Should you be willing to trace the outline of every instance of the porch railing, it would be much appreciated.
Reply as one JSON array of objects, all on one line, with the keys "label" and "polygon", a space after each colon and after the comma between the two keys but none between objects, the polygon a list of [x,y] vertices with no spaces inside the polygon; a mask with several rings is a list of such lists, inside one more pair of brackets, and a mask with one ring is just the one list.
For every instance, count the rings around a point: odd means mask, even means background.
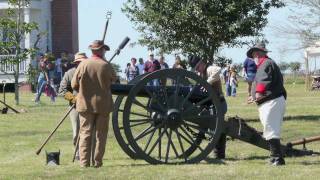
[{"label": "porch railing", "polygon": [[[9,57],[13,57],[16,55],[0,55],[0,74],[10,74],[14,73],[14,71],[15,65],[11,63],[7,62],[5,62],[5,58],[6,59]],[[22,61],[19,65],[19,73],[22,74],[26,73],[27,71],[28,66],[27,61],[28,60],[26,60]]]}]

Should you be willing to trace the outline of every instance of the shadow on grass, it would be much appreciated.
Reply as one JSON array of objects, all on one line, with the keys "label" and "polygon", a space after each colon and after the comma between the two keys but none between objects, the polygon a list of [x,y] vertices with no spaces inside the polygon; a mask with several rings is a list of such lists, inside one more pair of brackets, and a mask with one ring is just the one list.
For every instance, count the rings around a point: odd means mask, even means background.
[{"label": "shadow on grass", "polygon": [[[320,115],[298,115],[296,116],[286,116],[284,117],[284,121],[295,121],[300,120],[315,121],[320,121]],[[259,118],[249,118],[244,120],[247,122],[258,122],[260,121]]]},{"label": "shadow on grass", "polygon": [[269,156],[249,156],[251,157],[239,158],[235,158],[229,157],[231,158],[227,158],[224,160],[232,161],[236,161],[249,160],[247,161],[254,160],[264,160],[269,158]]},{"label": "shadow on grass", "polygon": [[127,163],[129,164],[120,164],[106,165],[109,167],[143,167],[150,166],[154,166],[156,165],[150,164],[143,164],[141,163],[137,164],[133,164]]},{"label": "shadow on grass", "polygon": [[[149,166],[168,165],[187,165],[185,166],[191,165],[195,165],[192,163],[177,163],[159,164],[150,164],[146,162],[142,159],[138,159],[143,162],[139,163],[141,162],[127,163],[129,164],[118,164],[108,165],[108,167],[140,167]],[[217,159],[208,157],[204,159],[205,162],[209,164],[215,164],[223,165],[227,164],[223,161],[225,160]],[[119,158],[117,160],[131,160],[135,161],[133,159],[127,158]],[[201,162],[200,163],[196,163],[196,164],[200,164]],[[108,160],[106,159],[105,159],[103,160]]]},{"label": "shadow on grass", "polygon": [[303,161],[305,162],[300,162],[296,164],[307,165],[319,165],[320,163],[320,161],[310,162],[309,162]]},{"label": "shadow on grass", "polygon": [[209,157],[203,160],[205,161],[209,164],[216,164],[225,165],[226,164],[222,159],[210,158]]}]

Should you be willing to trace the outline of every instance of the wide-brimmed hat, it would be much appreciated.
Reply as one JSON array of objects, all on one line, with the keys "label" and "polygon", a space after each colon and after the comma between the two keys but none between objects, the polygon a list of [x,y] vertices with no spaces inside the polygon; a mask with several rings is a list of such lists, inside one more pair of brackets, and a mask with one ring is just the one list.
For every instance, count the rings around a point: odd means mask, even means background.
[{"label": "wide-brimmed hat", "polygon": [[80,62],[85,59],[87,59],[87,58],[86,54],[82,52],[79,52],[75,54],[74,61],[73,60],[74,64],[76,62]]},{"label": "wide-brimmed hat", "polygon": [[269,52],[271,52],[266,49],[266,46],[264,42],[259,42],[257,43],[247,51],[247,57],[252,58],[253,58],[252,53],[256,51],[258,51],[267,52],[265,53]]},{"label": "wide-brimmed hat", "polygon": [[209,84],[213,84],[215,82],[219,81],[220,79],[221,68],[218,66],[214,64],[210,66],[207,69],[207,74],[208,78],[207,81]]},{"label": "wide-brimmed hat", "polygon": [[95,40],[95,42],[94,40],[90,46],[89,44],[89,49],[94,50],[98,50],[102,48],[103,48],[107,51],[111,50],[110,49],[108,45],[104,44],[104,42],[100,40]]}]

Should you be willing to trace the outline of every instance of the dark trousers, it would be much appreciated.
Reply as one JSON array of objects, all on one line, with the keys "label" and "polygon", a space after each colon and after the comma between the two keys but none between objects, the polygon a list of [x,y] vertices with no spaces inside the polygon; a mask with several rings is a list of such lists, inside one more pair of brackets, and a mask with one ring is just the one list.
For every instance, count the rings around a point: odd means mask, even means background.
[{"label": "dark trousers", "polygon": [[226,141],[226,134],[222,133],[219,140],[214,149],[214,153],[216,157],[216,158],[223,159],[225,158]]}]

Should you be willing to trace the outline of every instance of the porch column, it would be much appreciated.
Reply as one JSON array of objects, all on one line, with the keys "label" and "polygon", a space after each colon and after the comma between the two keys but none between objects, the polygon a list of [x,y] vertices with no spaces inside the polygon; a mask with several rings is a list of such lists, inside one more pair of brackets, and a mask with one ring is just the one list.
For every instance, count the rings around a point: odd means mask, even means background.
[{"label": "porch column", "polygon": [[[30,58],[31,57],[27,57],[29,58],[24,61],[20,63],[20,72],[25,73],[27,72],[28,64],[30,64],[31,63]],[[26,36],[24,43],[24,47],[27,49],[32,48],[31,41],[31,33],[27,33]],[[24,22],[26,23],[30,23],[31,15],[30,10],[29,8],[25,8],[24,11]]]}]

